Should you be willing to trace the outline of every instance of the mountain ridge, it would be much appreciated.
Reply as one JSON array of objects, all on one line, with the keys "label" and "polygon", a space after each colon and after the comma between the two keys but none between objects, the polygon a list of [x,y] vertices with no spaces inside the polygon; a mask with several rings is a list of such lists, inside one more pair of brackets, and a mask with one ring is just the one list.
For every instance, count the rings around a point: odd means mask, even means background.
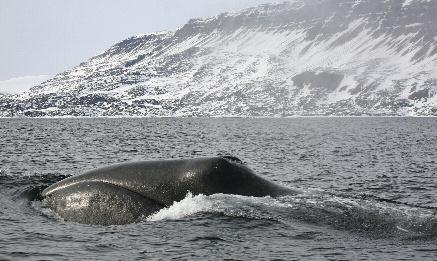
[{"label": "mountain ridge", "polygon": [[131,37],[115,44],[106,51],[71,69],[66,71],[20,95],[0,99],[0,116],[241,116],[269,116],[277,117],[301,115],[412,115],[437,115],[437,1],[359,0],[324,0],[302,1],[296,0],[279,4],[268,4],[203,19],[192,19],[179,29],[173,32],[169,31]]}]

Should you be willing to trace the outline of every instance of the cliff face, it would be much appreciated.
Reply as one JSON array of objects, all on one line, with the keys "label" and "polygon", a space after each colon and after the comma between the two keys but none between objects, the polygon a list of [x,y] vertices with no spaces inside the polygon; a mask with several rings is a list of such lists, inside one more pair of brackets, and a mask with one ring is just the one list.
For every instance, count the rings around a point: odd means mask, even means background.
[{"label": "cliff face", "polygon": [[0,116],[60,116],[65,115],[100,116],[271,116],[314,115],[437,115],[437,0],[297,0],[277,5],[265,5],[233,13],[228,13],[206,19],[194,19],[175,32],[166,32],[133,37],[116,44],[108,50],[22,94],[14,97],[0,98]]}]

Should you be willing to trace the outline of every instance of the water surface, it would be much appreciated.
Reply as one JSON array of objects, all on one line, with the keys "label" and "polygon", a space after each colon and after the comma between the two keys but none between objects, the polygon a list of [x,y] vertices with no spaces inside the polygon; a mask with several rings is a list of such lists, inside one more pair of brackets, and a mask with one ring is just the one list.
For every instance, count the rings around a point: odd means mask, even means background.
[{"label": "water surface", "polygon": [[[0,119],[0,259],[58,260],[109,259],[238,259],[242,260],[265,259],[435,259],[437,252],[437,218],[435,209],[437,200],[437,150],[437,118],[303,118],[281,119],[200,119],[151,118],[147,119]],[[209,196],[191,195],[139,223],[121,226],[93,226],[64,222],[44,206],[44,202],[33,200],[41,189],[67,176],[76,175],[97,167],[126,161],[214,156],[220,154],[231,154],[240,158],[259,175],[289,187],[303,190],[301,195],[278,198],[255,198],[220,194]]]}]

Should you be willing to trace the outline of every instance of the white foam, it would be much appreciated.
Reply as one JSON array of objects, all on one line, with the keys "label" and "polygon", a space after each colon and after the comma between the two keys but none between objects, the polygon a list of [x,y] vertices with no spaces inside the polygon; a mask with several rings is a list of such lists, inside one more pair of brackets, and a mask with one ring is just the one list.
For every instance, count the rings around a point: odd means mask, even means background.
[{"label": "white foam", "polygon": [[201,194],[199,195],[193,196],[192,193],[188,193],[186,197],[182,200],[178,202],[175,202],[172,206],[162,209],[156,213],[148,217],[147,221],[173,220],[175,220],[198,213],[210,210],[213,208],[213,204],[208,198],[207,196]]},{"label": "white foam", "polygon": [[208,196],[202,194],[194,196],[189,192],[184,199],[178,202],[175,202],[172,206],[165,208],[150,216],[145,220],[149,221],[176,220],[203,212],[214,213],[223,213],[229,216],[242,216],[256,219],[259,218],[269,218],[271,213],[270,213],[269,208],[287,208],[291,207],[290,203],[279,201],[270,197],[250,197],[237,195],[219,194]]}]

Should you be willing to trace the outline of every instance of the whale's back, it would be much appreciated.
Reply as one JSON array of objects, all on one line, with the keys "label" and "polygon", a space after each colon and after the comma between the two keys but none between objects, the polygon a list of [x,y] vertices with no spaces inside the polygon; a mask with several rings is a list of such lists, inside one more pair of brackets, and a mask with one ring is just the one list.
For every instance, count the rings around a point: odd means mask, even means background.
[{"label": "whale's back", "polygon": [[[194,195],[200,194],[209,195],[218,193],[260,197],[267,196],[276,196],[293,193],[292,191],[272,183],[256,175],[240,161],[235,158],[225,157],[216,157],[214,158],[202,158],[186,160],[175,160],[130,162],[92,170],[80,175],[71,177],[54,184],[43,191],[42,196],[46,198],[51,208],[61,215],[70,219],[74,215],[73,221],[84,223],[100,223],[98,222],[83,222],[83,220],[99,220],[99,217],[90,217],[87,208],[95,210],[100,209],[104,212],[105,208],[98,208],[98,204],[109,204],[112,198],[115,203],[110,207],[119,206],[124,211],[138,218],[138,213],[148,216],[160,208],[172,205],[176,201],[180,201],[190,192]],[[83,214],[74,210],[81,204],[71,204],[76,198],[81,200]],[[112,223],[125,223],[121,218]],[[122,206],[122,201],[126,201],[126,205]],[[89,215],[83,219],[84,214]]]}]

